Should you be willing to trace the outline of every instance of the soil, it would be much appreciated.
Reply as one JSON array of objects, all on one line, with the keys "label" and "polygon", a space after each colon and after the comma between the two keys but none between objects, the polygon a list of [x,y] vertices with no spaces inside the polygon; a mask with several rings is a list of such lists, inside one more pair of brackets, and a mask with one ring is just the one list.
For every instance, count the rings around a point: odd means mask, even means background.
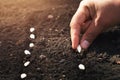
[{"label": "soil", "polygon": [[[120,78],[120,28],[116,27],[110,30],[103,33],[99,36],[97,38],[87,51],[83,51],[82,55],[71,48],[70,34],[70,29],[69,25],[70,21],[78,6],[80,2],[79,0],[28,0],[30,1],[24,0],[0,0],[0,80],[21,80],[20,76],[22,72],[27,74],[27,77],[23,80],[119,80]],[[29,31],[30,27],[35,27],[36,30],[35,30],[34,34],[36,35],[36,39],[32,41],[29,37],[30,33]],[[87,69],[83,70],[79,70],[78,65],[81,64],[81,63],[85,65]],[[32,54],[27,56],[23,53],[25,49],[30,50]],[[31,63],[28,67],[24,67],[24,62],[29,60],[32,62]],[[29,44],[30,42],[34,42],[35,43],[35,47],[33,48],[29,48]],[[51,15],[51,18],[47,18],[50,17]]]}]

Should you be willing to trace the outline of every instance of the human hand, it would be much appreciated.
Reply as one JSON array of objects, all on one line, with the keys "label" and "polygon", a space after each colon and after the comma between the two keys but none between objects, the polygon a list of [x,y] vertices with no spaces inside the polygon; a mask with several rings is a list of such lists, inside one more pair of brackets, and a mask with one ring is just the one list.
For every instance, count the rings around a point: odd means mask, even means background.
[{"label": "human hand", "polygon": [[[71,30],[71,34],[72,48],[75,49],[76,49],[79,44],[80,44],[82,48],[87,49],[92,43],[97,36],[105,30],[115,25],[120,23],[120,0],[83,0],[80,4],[79,8],[78,9],[74,15],[70,23]],[[82,34],[83,34],[81,38],[80,35]]]}]

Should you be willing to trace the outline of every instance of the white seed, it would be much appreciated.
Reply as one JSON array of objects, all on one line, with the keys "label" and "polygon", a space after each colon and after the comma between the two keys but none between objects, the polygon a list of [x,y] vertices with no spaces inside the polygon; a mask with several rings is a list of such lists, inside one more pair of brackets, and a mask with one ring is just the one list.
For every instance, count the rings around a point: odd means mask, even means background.
[{"label": "white seed", "polygon": [[83,64],[79,64],[78,68],[79,67],[80,68],[78,69],[85,70],[85,66]]},{"label": "white seed", "polygon": [[33,39],[35,39],[35,35],[34,34],[30,34],[30,38]]},{"label": "white seed", "polygon": [[21,79],[23,79],[27,77],[27,74],[26,73],[22,73],[21,75]]},{"label": "white seed", "polygon": [[30,47],[34,47],[34,43],[30,43],[29,46]]},{"label": "white seed", "polygon": [[77,50],[80,54],[81,51],[81,47],[82,46],[78,45]]},{"label": "white seed", "polygon": [[35,30],[34,26],[33,28],[32,26],[30,29],[30,32],[34,32]]},{"label": "white seed", "polygon": [[30,55],[32,53],[28,50],[24,50],[24,52],[26,55]]},{"label": "white seed", "polygon": [[28,61],[24,63],[24,66],[27,67],[30,63],[30,61]]}]

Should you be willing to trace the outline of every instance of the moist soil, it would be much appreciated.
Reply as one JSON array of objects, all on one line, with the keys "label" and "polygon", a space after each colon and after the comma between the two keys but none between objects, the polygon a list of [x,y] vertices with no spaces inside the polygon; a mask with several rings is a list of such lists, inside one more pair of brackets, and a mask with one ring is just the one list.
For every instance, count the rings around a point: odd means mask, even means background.
[{"label": "moist soil", "polygon": [[[27,77],[23,80],[119,80],[120,78],[120,28],[117,26],[114,28],[110,30],[103,33],[99,36],[97,38],[90,47],[89,49],[81,53],[79,53],[71,48],[70,31],[70,29],[69,24],[71,19],[78,7],[80,2],[79,0],[28,0],[30,1],[24,0],[0,0],[0,80],[22,80],[19,76],[23,73],[27,73]],[[29,37],[30,34],[29,29],[34,26],[36,30],[35,30],[34,34],[36,35],[36,39],[32,41]],[[85,70],[80,70],[78,67],[79,64],[84,64],[86,68]],[[24,67],[24,62],[29,60],[31,62],[30,66]],[[30,51],[31,51],[32,55],[25,55],[24,52],[26,49]],[[36,45],[35,46],[34,48],[29,48],[29,43],[32,42]]]}]

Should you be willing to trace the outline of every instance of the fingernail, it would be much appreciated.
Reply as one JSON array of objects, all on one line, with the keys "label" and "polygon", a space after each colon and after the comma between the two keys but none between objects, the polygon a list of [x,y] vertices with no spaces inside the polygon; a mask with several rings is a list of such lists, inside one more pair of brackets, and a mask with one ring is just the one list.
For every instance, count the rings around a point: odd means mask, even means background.
[{"label": "fingernail", "polygon": [[81,44],[81,46],[83,49],[87,49],[89,47],[90,43],[86,40],[84,40]]}]

